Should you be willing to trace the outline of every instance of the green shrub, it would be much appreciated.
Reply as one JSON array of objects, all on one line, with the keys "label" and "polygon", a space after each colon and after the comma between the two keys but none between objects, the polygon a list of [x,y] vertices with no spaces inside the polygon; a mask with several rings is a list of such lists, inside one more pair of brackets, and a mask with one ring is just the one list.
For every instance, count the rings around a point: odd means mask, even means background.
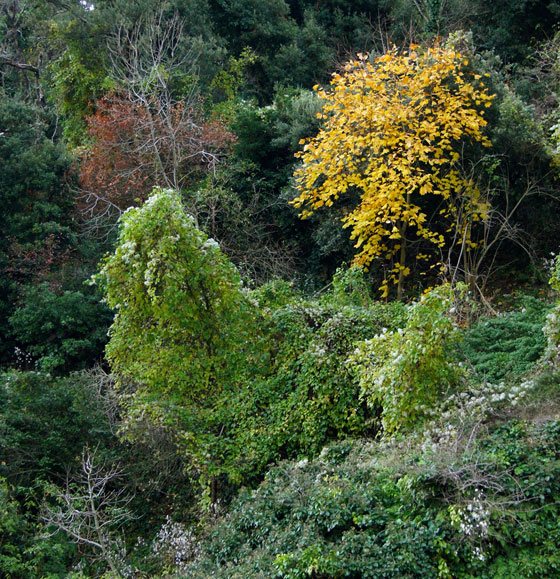
[{"label": "green shrub", "polygon": [[300,298],[299,294],[294,288],[293,283],[281,279],[277,279],[262,285],[251,292],[251,296],[257,303],[259,308],[266,311],[276,310],[296,301]]},{"label": "green shrub", "polygon": [[549,306],[545,303],[529,296],[525,296],[519,303],[518,310],[504,313],[496,317],[483,319],[468,329],[465,333],[462,351],[467,361],[481,378],[493,382],[497,382],[509,377],[518,377],[530,370],[543,354],[546,342],[542,329]]},{"label": "green shrub", "polygon": [[447,391],[459,381],[463,371],[453,361],[453,349],[458,339],[458,331],[449,315],[454,297],[451,286],[442,286],[431,291],[410,307],[404,328],[393,331],[383,331],[361,343],[349,362],[359,382],[361,393],[371,407],[381,409],[384,430],[389,433],[412,427],[429,414]]},{"label": "green shrub", "polygon": [[372,292],[372,284],[368,282],[364,270],[356,265],[349,268],[338,268],[333,276],[331,292],[325,296],[327,303],[331,303],[334,305],[350,305],[366,307],[373,303]]},{"label": "green shrub", "polygon": [[36,372],[13,372],[0,374],[0,438],[0,476],[4,476],[11,484],[23,487],[32,487],[41,481],[63,479],[70,467],[75,466],[85,444],[108,444],[113,437],[110,427],[90,382],[85,374],[74,374],[66,378],[54,378],[47,374]]},{"label": "green shrub", "polygon": [[77,466],[84,444],[96,445],[105,452],[116,441],[87,375],[78,374],[56,379],[47,374],[35,372],[9,372],[0,375],[0,577],[64,577],[76,554],[75,549],[63,535],[49,536],[41,520],[41,509],[48,484],[61,482]]},{"label": "green shrub", "polygon": [[[23,506],[21,496],[19,502],[15,497],[21,494],[21,490],[10,485],[0,476],[0,577],[11,579],[42,577],[51,578],[66,577],[70,562],[75,554],[75,548],[63,537],[51,537],[33,511],[34,503]],[[29,501],[33,497],[26,497]]]},{"label": "green shrub", "polygon": [[155,188],[143,206],[131,209],[121,216],[117,246],[114,252],[106,257],[96,280],[102,285],[108,305],[116,311],[105,353],[121,388],[129,388],[121,399],[129,434],[132,438],[145,421],[174,432],[185,455],[190,458],[204,485],[234,467],[229,460],[228,438],[224,434],[224,414],[241,381],[258,357],[253,347],[258,341],[255,319],[256,308],[248,300],[237,269],[220,249],[219,245],[196,227],[194,219],[184,210],[179,192]]},{"label": "green shrub", "polygon": [[356,343],[386,328],[396,328],[401,325],[404,317],[404,306],[398,303],[386,304],[372,302],[369,307],[326,305],[320,301],[304,301],[295,299],[289,304],[268,311],[263,332],[268,345],[268,368],[263,376],[253,376],[235,399],[229,401],[233,415],[231,420],[236,426],[234,435],[243,458],[237,461],[245,465],[248,474],[260,475],[268,464],[282,458],[316,454],[330,440],[376,432],[378,428],[377,416],[370,412],[359,396],[359,385],[347,367],[346,360],[354,350]]},{"label": "green shrub", "polygon": [[556,459],[560,444],[560,422],[552,421],[539,425],[512,421],[487,434],[480,430],[466,437],[462,444],[441,442],[437,453],[427,447],[403,441],[386,445],[357,441],[344,441],[325,448],[317,459],[282,463],[270,470],[261,485],[254,491],[246,490],[234,501],[228,514],[216,524],[202,544],[202,557],[188,568],[187,577],[357,577],[393,578],[408,577],[494,577],[492,570],[514,569],[512,561],[524,561],[524,569],[532,558],[542,576],[555,576],[559,558],[553,546],[560,530],[557,496],[560,491],[560,465]]},{"label": "green shrub", "polygon": [[39,370],[47,372],[66,372],[90,367],[101,358],[104,345],[107,340],[107,332],[112,316],[107,307],[100,302],[100,298],[91,292],[72,291],[54,292],[47,283],[36,286],[29,286],[24,293],[22,304],[9,319],[13,335],[22,349],[34,359]]},{"label": "green shrub", "polygon": [[[553,367],[560,367],[560,304],[557,304],[555,308],[551,311],[547,317],[546,323],[544,330],[547,342],[544,359]],[[556,256],[554,263],[552,273],[550,280],[550,284],[556,292],[560,292],[560,256]]]}]

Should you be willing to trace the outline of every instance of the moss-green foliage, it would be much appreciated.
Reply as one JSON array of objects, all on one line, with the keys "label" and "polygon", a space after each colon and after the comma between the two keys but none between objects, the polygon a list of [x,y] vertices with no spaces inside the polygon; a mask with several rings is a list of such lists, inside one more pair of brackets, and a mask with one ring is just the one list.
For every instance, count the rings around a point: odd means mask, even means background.
[{"label": "moss-green foliage", "polygon": [[[265,335],[269,353],[269,363],[265,375],[249,381],[234,404],[237,437],[244,455],[243,463],[250,474],[261,474],[266,465],[281,458],[316,454],[329,440],[376,431],[378,427],[377,415],[369,411],[359,396],[359,385],[348,369],[346,362],[357,342],[386,328],[395,328],[403,323],[404,307],[400,304],[372,303],[368,306],[334,304],[337,294],[327,296],[321,301],[295,300],[284,305],[281,299],[287,288],[279,287],[274,295],[264,287],[257,294],[269,304],[281,304],[270,309],[266,317]],[[355,292],[345,296],[347,303],[357,299]]]},{"label": "moss-green foliage", "polygon": [[[203,545],[203,557],[189,571],[193,577],[427,577],[450,576],[505,577],[505,570],[512,570],[516,561],[533,576],[554,576],[560,560],[554,545],[559,533],[557,496],[560,489],[560,465],[557,459],[560,442],[560,424],[554,421],[539,426],[523,423],[511,423],[479,438],[475,448],[467,446],[454,453],[452,444],[442,446],[436,455],[411,445],[380,446],[372,443],[347,442],[327,447],[316,460],[284,463],[272,468],[258,490],[242,492],[224,519],[216,525]],[[480,479],[470,478],[475,471],[466,467],[476,460],[480,466]],[[519,496],[519,480],[527,483]]]},{"label": "moss-green foliage", "polygon": [[64,137],[72,147],[83,145],[87,140],[87,133],[86,116],[93,113],[95,100],[115,85],[107,76],[106,64],[100,58],[91,59],[92,44],[90,39],[89,52],[87,46],[79,45],[70,46],[59,58],[50,64],[49,71],[52,79],[51,88],[51,97],[56,104],[64,119]]},{"label": "moss-green foliage", "polygon": [[542,329],[550,307],[547,303],[526,295],[518,303],[518,309],[504,313],[492,318],[483,318],[465,332],[462,352],[468,362],[474,369],[480,378],[493,382],[499,381],[509,377],[518,377],[530,370],[544,352],[546,341]]},{"label": "moss-green foliage", "polygon": [[501,468],[510,469],[512,476],[505,479],[507,485],[505,490],[513,495],[517,491],[533,499],[526,504],[519,504],[516,508],[504,510],[508,514],[493,530],[493,534],[498,543],[495,547],[494,557],[489,558],[489,564],[481,576],[490,578],[523,577],[551,577],[560,574],[560,556],[557,547],[560,536],[560,521],[558,509],[559,478],[560,423],[556,420],[536,426],[513,422],[503,426],[491,439],[485,442],[485,449],[494,459]]},{"label": "moss-green foliage", "polygon": [[386,328],[359,344],[350,361],[351,366],[360,386],[361,393],[370,406],[380,410],[384,429],[388,433],[416,426],[437,404],[449,389],[458,383],[462,375],[461,369],[453,362],[452,353],[458,341],[459,333],[450,316],[454,295],[452,289],[448,284],[432,290],[409,308],[406,325],[396,330]]}]

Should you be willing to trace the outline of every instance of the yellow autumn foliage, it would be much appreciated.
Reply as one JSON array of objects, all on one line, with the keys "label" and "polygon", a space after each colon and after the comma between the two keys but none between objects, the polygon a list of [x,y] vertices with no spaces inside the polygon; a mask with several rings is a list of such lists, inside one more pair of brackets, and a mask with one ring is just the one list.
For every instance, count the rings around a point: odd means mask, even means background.
[{"label": "yellow autumn foliage", "polygon": [[[303,149],[298,155],[303,162],[295,174],[299,195],[292,201],[304,219],[323,206],[331,206],[347,193],[358,192],[360,197],[358,205],[343,217],[344,227],[351,228],[351,236],[358,251],[354,263],[367,268],[376,257],[391,263],[391,270],[381,289],[387,295],[390,281],[400,285],[410,270],[405,263],[407,237],[430,242],[437,251],[447,244],[443,233],[454,232],[459,239],[470,238],[470,223],[484,218],[488,210],[475,184],[461,173],[461,146],[468,139],[490,146],[490,142],[484,135],[484,109],[490,106],[493,97],[484,86],[479,75],[469,74],[466,68],[468,62],[456,51],[438,45],[421,51],[413,47],[405,54],[394,49],[371,62],[364,54],[347,63],[342,74],[334,74],[328,88],[313,87],[325,104],[319,116],[324,123],[318,134],[301,142]],[[430,218],[425,209],[429,197],[440,197],[439,218],[448,224],[438,231],[431,229]]]}]

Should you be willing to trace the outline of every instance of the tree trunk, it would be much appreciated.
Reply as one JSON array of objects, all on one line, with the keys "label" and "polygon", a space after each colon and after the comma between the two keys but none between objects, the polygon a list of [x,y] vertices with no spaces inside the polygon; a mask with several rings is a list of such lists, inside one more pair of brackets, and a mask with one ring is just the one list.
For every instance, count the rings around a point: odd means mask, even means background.
[{"label": "tree trunk", "polygon": [[401,242],[399,260],[399,273],[397,289],[397,299],[401,302],[403,295],[404,277],[405,278],[404,272],[406,257],[406,239],[407,223],[403,222],[400,226],[399,231]]}]

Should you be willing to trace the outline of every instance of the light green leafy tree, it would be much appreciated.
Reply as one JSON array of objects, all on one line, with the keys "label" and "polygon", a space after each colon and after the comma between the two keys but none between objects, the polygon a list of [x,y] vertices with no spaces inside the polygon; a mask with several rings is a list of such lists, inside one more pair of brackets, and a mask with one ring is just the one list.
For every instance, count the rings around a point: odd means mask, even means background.
[{"label": "light green leafy tree", "polygon": [[[544,328],[544,332],[547,339],[547,346],[544,357],[544,360],[554,367],[560,367],[560,301],[547,317],[547,322]],[[557,255],[554,260],[551,275],[549,282],[552,287],[556,292],[560,292],[560,255]]]},{"label": "light green leafy tree", "polygon": [[223,474],[227,460],[227,435],[220,410],[227,406],[227,398],[239,382],[239,377],[251,359],[252,309],[243,292],[238,272],[214,241],[201,232],[182,206],[180,195],[175,191],[156,188],[143,207],[131,209],[121,217],[117,250],[106,258],[96,279],[102,284],[108,304],[116,313],[106,351],[108,359],[119,380],[123,400],[128,411],[129,433],[146,418],[157,424],[175,430],[186,453],[205,484],[212,482],[212,489],[218,475]]}]

